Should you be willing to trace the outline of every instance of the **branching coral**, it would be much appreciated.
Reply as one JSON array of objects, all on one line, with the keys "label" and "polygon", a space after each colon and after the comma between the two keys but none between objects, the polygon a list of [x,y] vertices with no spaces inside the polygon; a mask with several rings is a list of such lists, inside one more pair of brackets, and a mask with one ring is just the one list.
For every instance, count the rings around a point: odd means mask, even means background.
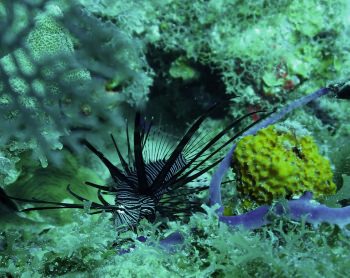
[{"label": "branching coral", "polygon": [[[29,1],[6,1],[0,5],[3,16],[1,22],[1,29],[10,31],[1,33],[0,39],[4,44],[3,56],[0,60],[0,112],[2,117],[0,129],[1,133],[0,144],[11,151],[31,149],[35,150],[34,155],[41,160],[43,165],[47,164],[46,157],[57,158],[53,150],[61,149],[63,144],[79,150],[78,138],[85,137],[86,132],[105,130],[116,128],[122,124],[120,113],[115,107],[118,103],[128,101],[134,105],[147,101],[147,86],[151,83],[151,79],[143,70],[147,71],[147,64],[142,58],[142,47],[112,24],[98,19],[79,6],[72,5],[64,11],[60,6],[40,0],[37,5]],[[120,85],[113,93],[106,92],[105,85],[116,78]],[[127,90],[142,92],[132,98],[124,94]]]},{"label": "branching coral", "polygon": [[18,1],[5,0],[0,2],[0,25],[1,31],[0,42],[1,46],[0,55],[0,59],[11,52],[15,50],[22,44],[23,40],[33,28],[35,24],[34,18],[37,12],[43,9],[45,5],[45,1],[35,1],[25,0],[20,2]]}]

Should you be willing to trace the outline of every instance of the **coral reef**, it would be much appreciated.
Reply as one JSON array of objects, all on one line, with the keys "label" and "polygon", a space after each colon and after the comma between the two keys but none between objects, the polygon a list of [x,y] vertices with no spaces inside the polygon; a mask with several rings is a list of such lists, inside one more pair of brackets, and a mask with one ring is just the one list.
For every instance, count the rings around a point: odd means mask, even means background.
[{"label": "coral reef", "polygon": [[[261,0],[251,1],[229,0],[152,0],[146,1],[92,0],[1,0],[0,8],[0,277],[232,277],[339,277],[348,275],[350,188],[349,146],[350,124],[349,80],[350,58],[348,48],[350,24],[349,17],[350,6],[347,0],[323,1]],[[162,128],[149,142],[153,146],[166,146],[168,142],[176,145],[188,123],[216,102],[226,100],[228,108],[213,114],[207,125],[199,128],[191,150],[201,149],[203,142],[239,117],[255,110],[276,111],[266,118],[261,114],[251,113],[233,133],[247,126],[247,120],[260,120],[240,138],[242,146],[249,137],[253,141],[261,135],[275,138],[279,144],[278,148],[263,142],[271,155],[287,158],[285,167],[269,173],[269,179],[279,178],[289,181],[292,161],[299,166],[298,175],[309,183],[307,188],[300,185],[281,193],[255,195],[256,202],[273,202],[245,213],[235,207],[237,202],[252,193],[237,194],[236,188],[244,192],[232,170],[232,154],[240,149],[234,144],[226,154],[215,153],[224,160],[208,157],[208,165],[219,164],[216,171],[209,170],[205,175],[212,178],[209,190],[201,193],[204,212],[192,214],[184,220],[162,219],[162,222],[151,223],[141,220],[135,231],[117,233],[107,214],[89,215],[92,202],[80,203],[80,211],[38,212],[21,213],[16,210],[29,208],[10,199],[9,194],[28,199],[33,196],[74,205],[76,201],[66,191],[67,186],[93,202],[103,202],[82,183],[86,180],[107,185],[109,173],[92,158],[80,142],[84,137],[108,157],[116,157],[113,146],[106,137],[112,133],[125,140],[125,118],[131,118],[137,109],[147,116],[146,125],[153,116]],[[289,113],[288,118],[308,129],[317,143],[318,151],[310,137],[294,136],[276,127],[258,132],[282,119]],[[305,163],[307,146],[310,154],[324,166],[322,173],[334,192],[330,169],[334,172],[335,194],[326,196],[323,188],[315,188],[322,177],[313,178],[315,164]],[[223,215],[223,200],[234,208],[229,216]],[[246,159],[259,163],[267,159],[255,155],[255,151]],[[275,200],[280,197],[288,198],[301,194],[299,199]],[[260,186],[260,179],[255,181],[254,190]],[[194,186],[202,185],[202,181],[194,180]],[[121,161],[110,161],[118,168]],[[113,201],[115,197],[99,192]],[[306,189],[311,189],[314,193],[302,193]],[[223,140],[228,140],[233,136],[225,135]],[[305,147],[294,149],[293,144]],[[330,157],[329,164],[323,157]],[[226,151],[231,143],[220,151]],[[127,145],[120,153],[126,153]]]}]

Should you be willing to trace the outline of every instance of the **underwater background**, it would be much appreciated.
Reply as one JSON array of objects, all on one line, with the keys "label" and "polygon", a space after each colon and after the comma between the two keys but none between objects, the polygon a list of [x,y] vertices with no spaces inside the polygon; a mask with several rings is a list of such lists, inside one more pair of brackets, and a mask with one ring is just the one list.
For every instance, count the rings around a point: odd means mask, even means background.
[{"label": "underwater background", "polygon": [[[232,0],[129,0],[1,0],[0,8],[0,277],[346,277],[350,267],[350,244],[348,226],[350,222],[350,88],[348,84],[350,73],[349,37],[350,33],[350,2],[346,0],[323,1],[263,0],[246,1]],[[140,216],[130,229],[119,230],[116,224],[121,207],[114,206],[115,196],[101,197],[101,189],[92,186],[118,183],[104,161],[85,142],[89,142],[127,176],[128,170],[135,169],[135,180],[140,180],[140,169],[144,168],[147,175],[158,166],[163,170],[172,159],[170,154],[180,146],[185,134],[189,138],[163,176],[163,185],[183,170],[193,174],[178,176],[180,181],[189,181],[171,191],[157,192],[164,208],[155,205],[155,219]],[[136,154],[130,160],[129,128],[133,138],[141,135],[140,151],[133,139],[131,148]],[[36,210],[32,208],[51,206],[59,209]],[[125,166],[119,152],[128,160],[130,169]],[[133,120],[140,114],[140,121]]]}]

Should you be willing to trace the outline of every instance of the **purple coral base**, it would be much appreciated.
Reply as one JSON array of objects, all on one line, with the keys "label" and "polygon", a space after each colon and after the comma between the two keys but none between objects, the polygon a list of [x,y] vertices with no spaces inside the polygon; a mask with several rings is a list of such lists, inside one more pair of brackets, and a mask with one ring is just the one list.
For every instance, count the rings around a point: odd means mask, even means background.
[{"label": "purple coral base", "polygon": [[342,208],[330,208],[324,205],[318,203],[312,200],[312,194],[307,191],[300,199],[288,201],[286,205],[277,204],[274,208],[266,205],[244,214],[233,216],[225,216],[219,215],[219,220],[222,222],[234,227],[238,227],[240,226],[246,229],[255,229],[264,226],[270,222],[266,217],[269,212],[270,211],[278,216],[287,215],[292,220],[299,221],[303,219],[307,222],[315,226],[317,226],[322,223],[336,224],[341,228],[343,228],[350,223],[350,206]]},{"label": "purple coral base", "polygon": [[[281,205],[277,205],[274,209],[274,213],[281,216],[287,210],[289,218],[299,221],[303,218],[309,223],[314,225],[318,225],[323,222],[337,225],[341,228],[350,223],[350,206],[341,208],[330,208],[322,204],[318,204],[312,200],[312,193],[306,192],[300,199],[287,201],[285,208],[283,210]],[[209,190],[210,196],[210,206],[218,204],[217,213],[220,221],[234,227],[239,226],[249,229],[254,229],[262,226],[268,224],[266,217],[268,212],[272,209],[270,206],[262,206],[254,210],[241,215],[233,216],[222,216],[223,210],[221,195],[221,183],[223,178],[231,166],[232,156],[237,145],[234,144],[219,165],[212,177]],[[274,113],[244,133],[243,136],[252,135],[261,129],[277,122],[290,112],[322,96],[332,92],[329,88],[323,88],[315,92],[290,103],[279,111]]]},{"label": "purple coral base", "polygon": [[[312,193],[306,192],[303,196],[298,199],[289,201],[284,205],[278,204],[273,207],[265,205],[246,213],[235,216],[224,216],[219,213],[219,221],[227,224],[232,227],[242,227],[245,229],[256,229],[261,227],[270,223],[270,221],[267,216],[270,211],[277,216],[287,215],[292,220],[299,221],[303,220],[315,226],[317,226],[322,223],[336,224],[342,229],[348,224],[350,223],[350,206],[339,208],[330,208],[324,205],[318,203],[312,200]],[[170,253],[175,252],[184,242],[184,238],[179,232],[175,232],[160,242],[160,247]]]}]

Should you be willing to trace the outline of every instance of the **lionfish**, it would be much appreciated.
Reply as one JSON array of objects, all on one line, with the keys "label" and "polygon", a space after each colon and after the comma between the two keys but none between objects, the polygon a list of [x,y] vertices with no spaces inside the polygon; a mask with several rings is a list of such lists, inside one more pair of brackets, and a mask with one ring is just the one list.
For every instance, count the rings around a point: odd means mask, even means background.
[{"label": "lionfish", "polygon": [[[72,191],[68,184],[66,191],[83,203],[75,204],[61,202],[54,202],[36,199],[26,199],[14,197],[9,198],[19,201],[47,205],[23,209],[22,211],[57,209],[67,208],[84,209],[89,204],[90,214],[105,212],[112,213],[114,222],[117,229],[134,229],[143,218],[153,222],[158,218],[173,220],[182,217],[189,216],[195,212],[201,210],[201,202],[195,196],[204,190],[208,189],[208,185],[188,186],[191,182],[195,181],[223,160],[219,155],[223,149],[257,122],[254,122],[227,139],[223,140],[224,136],[246,118],[262,111],[251,112],[239,118],[208,140],[207,135],[195,137],[196,133],[203,122],[219,104],[214,104],[195,120],[176,145],[169,147],[162,138],[155,138],[158,142],[155,147],[153,143],[150,151],[147,145],[153,124],[144,125],[140,112],[136,112],[132,141],[126,126],[127,159],[122,155],[115,139],[111,134],[112,141],[121,166],[117,167],[101,152],[94,147],[87,139],[80,141],[101,160],[104,165],[108,168],[112,182],[108,185],[100,185],[90,182],[84,182],[89,186],[97,189],[97,196],[100,203],[90,201]],[[115,195],[114,204],[110,204],[103,195]]]}]

